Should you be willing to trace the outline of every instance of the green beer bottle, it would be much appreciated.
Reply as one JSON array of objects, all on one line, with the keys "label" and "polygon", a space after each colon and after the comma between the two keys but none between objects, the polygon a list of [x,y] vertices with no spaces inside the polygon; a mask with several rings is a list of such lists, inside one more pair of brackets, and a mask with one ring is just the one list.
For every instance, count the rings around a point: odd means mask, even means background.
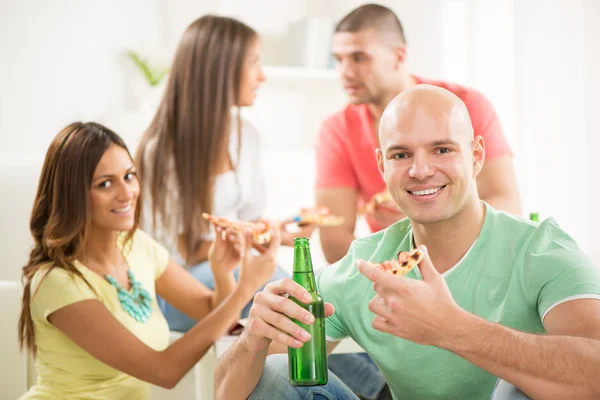
[{"label": "green beer bottle", "polygon": [[537,212],[533,212],[531,213],[530,214],[530,220],[534,221],[539,222],[539,214]]},{"label": "green beer bottle", "polygon": [[289,298],[314,315],[314,324],[308,325],[294,319],[292,320],[311,335],[311,339],[299,348],[288,347],[289,369],[289,375],[291,386],[313,386],[326,384],[328,380],[328,371],[326,347],[325,328],[324,302],[317,292],[308,239],[304,238],[295,238],[294,247],[293,280],[307,290],[312,297],[312,302],[308,305],[292,297]]}]

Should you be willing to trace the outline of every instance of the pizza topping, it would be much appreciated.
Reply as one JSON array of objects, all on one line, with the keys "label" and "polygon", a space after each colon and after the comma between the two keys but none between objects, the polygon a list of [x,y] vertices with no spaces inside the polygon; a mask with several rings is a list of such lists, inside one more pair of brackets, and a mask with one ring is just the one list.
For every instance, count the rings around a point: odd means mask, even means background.
[{"label": "pizza topping", "polygon": [[391,260],[386,260],[382,262],[373,264],[375,267],[383,271],[388,272],[394,275],[400,276],[404,275],[419,264],[422,261],[424,254],[420,249],[414,249],[409,252],[400,252],[397,257],[397,259]]},{"label": "pizza topping", "polygon": [[219,226],[231,229],[237,232],[242,233],[247,230],[251,231],[255,243],[263,245],[271,241],[271,227],[268,221],[262,219],[255,222],[235,220],[236,221],[223,217],[219,217],[204,213],[201,215],[207,220],[214,223]]}]

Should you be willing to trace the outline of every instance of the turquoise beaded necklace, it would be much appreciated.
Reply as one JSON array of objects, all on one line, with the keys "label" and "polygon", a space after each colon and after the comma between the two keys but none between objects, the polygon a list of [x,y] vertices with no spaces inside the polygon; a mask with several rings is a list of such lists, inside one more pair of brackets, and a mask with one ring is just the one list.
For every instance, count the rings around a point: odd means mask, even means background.
[{"label": "turquoise beaded necklace", "polygon": [[127,272],[131,288],[129,292],[124,289],[111,275],[107,274],[105,276],[106,280],[117,290],[118,298],[124,311],[137,321],[143,323],[147,322],[152,312],[151,303],[151,298],[149,294],[145,289],[141,287],[141,283],[136,279],[130,268]]}]

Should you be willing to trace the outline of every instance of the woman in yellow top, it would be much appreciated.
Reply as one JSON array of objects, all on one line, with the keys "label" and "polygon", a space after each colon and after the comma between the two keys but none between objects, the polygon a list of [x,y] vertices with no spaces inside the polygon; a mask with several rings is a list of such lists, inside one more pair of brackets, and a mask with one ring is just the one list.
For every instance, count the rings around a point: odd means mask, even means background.
[{"label": "woman in yellow top", "polygon": [[[214,292],[192,278],[185,269],[170,259],[167,250],[137,228],[141,207],[140,187],[132,159],[122,139],[109,129],[94,123],[73,123],[61,131],[50,145],[41,174],[30,223],[30,227],[35,243],[23,272],[24,290],[19,329],[20,345],[35,353],[38,381],[22,398],[29,399],[149,399],[149,383],[170,389],[198,362],[210,347],[238,318],[243,307],[274,272],[275,254],[280,241],[278,233],[274,233],[274,245],[256,255],[249,255],[251,236],[237,238],[230,232],[219,230],[209,255],[216,283]],[[167,300],[199,323],[179,340],[169,346],[169,328],[156,302],[156,294]],[[232,271],[239,263],[241,267],[239,285],[235,281]]]}]

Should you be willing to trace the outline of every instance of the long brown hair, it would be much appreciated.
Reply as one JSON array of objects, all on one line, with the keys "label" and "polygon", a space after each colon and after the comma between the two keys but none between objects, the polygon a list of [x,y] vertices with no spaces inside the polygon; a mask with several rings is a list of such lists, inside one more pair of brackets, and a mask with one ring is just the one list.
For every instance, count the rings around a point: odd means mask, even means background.
[{"label": "long brown hair", "polygon": [[[27,263],[22,270],[22,282],[24,286],[21,313],[18,324],[18,333],[19,347],[27,349],[35,354],[35,339],[30,306],[32,296],[31,283],[35,274],[41,266],[50,264],[50,268],[62,268],[74,274],[85,281],[85,279],[73,264],[81,252],[86,242],[91,224],[90,191],[95,170],[105,151],[113,144],[128,150],[125,143],[117,134],[100,124],[75,122],[62,129],[49,146],[42,169],[30,221],[30,230],[35,242]],[[137,198],[134,227],[126,234],[125,243],[129,242],[138,226],[141,207],[141,196]]]},{"label": "long brown hair", "polygon": [[[171,236],[183,233],[188,259],[199,248],[202,234],[209,232],[209,225],[201,216],[203,212],[211,213],[213,205],[213,190],[219,164],[227,154],[228,147],[232,107],[238,107],[238,139],[240,126],[239,113],[239,94],[245,57],[257,34],[252,28],[235,19],[211,15],[206,15],[193,22],[184,33],[176,52],[163,98],[153,120],[141,140],[136,156],[136,165],[141,178],[148,188],[151,200],[152,227],[143,227],[157,235],[158,227],[182,227],[181,232],[165,232]],[[175,209],[168,209],[170,186],[174,185],[178,197]]]}]

